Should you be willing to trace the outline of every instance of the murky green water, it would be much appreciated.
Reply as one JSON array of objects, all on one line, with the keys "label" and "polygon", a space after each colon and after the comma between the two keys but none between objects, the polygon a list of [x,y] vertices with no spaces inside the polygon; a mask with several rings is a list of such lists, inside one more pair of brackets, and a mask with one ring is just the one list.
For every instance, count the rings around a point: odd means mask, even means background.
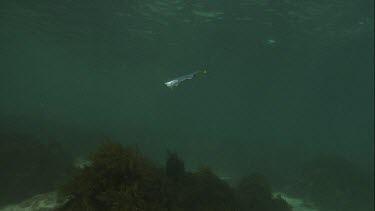
[{"label": "murky green water", "polygon": [[[374,144],[374,18],[373,1],[335,0],[331,1],[295,0],[274,1],[270,0],[203,1],[189,0],[113,0],[109,1],[89,0],[33,0],[1,0],[0,5],[0,129],[1,134],[26,133],[42,138],[52,137],[67,148],[70,154],[77,155],[90,150],[104,137],[126,144],[137,145],[143,152],[157,161],[164,161],[166,149],[173,149],[185,160],[188,168],[195,169],[202,165],[209,165],[222,177],[235,177],[255,171],[263,172],[279,184],[291,177],[297,165],[324,154],[343,157],[361,170],[369,183],[373,184]],[[208,70],[208,74],[184,82],[171,91],[164,83],[177,77],[204,69]],[[364,190],[373,193],[373,185],[364,185]]]}]

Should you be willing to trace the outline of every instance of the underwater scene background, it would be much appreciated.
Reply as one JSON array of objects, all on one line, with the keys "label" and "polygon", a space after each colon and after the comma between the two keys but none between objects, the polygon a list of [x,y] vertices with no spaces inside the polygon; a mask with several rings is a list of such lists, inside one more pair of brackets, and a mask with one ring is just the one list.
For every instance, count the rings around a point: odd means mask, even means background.
[{"label": "underwater scene background", "polygon": [[[278,0],[108,0],[0,0],[0,207],[18,203],[36,195],[58,190],[60,196],[69,198],[61,210],[250,210],[265,211],[299,209],[287,207],[284,200],[288,197],[301,199],[305,205],[300,210],[343,211],[374,211],[374,2],[370,0]],[[164,83],[181,76],[207,69],[205,74],[183,82],[171,90]],[[118,193],[125,190],[135,193],[131,197]],[[107,182],[95,187],[99,179]],[[127,175],[135,175],[128,182]]]}]

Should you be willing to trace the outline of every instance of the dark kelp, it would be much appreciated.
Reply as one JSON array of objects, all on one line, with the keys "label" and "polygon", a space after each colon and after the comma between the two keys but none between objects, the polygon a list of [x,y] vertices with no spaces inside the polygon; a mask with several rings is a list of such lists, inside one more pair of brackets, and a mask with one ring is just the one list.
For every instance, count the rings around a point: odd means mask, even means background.
[{"label": "dark kelp", "polygon": [[286,201],[279,196],[273,198],[271,187],[267,179],[264,175],[260,174],[252,174],[243,178],[239,183],[237,187],[241,203],[242,210],[267,211],[292,211],[292,208],[288,205]]},{"label": "dark kelp", "polygon": [[76,172],[72,179],[65,185],[61,189],[62,194],[71,198],[60,210],[156,210],[162,210],[166,207],[163,193],[162,192],[162,180],[161,173],[147,160],[136,150],[130,148],[126,148],[119,144],[114,144],[107,142],[103,142],[96,151],[90,157],[92,165]]},{"label": "dark kelp", "polygon": [[[225,182],[218,177],[208,168],[203,168],[194,173],[186,171],[182,160],[173,152],[168,152],[168,157],[164,169],[157,166],[143,156],[137,150],[117,144],[104,141],[90,157],[91,165],[77,171],[67,183],[60,188],[61,196],[69,198],[68,202],[58,210],[102,210],[149,211],[237,211],[241,210],[252,211],[289,211],[288,205],[280,198],[272,198],[269,186],[262,181],[248,182],[238,190],[232,188]],[[252,203],[253,207],[243,205],[244,201],[257,197]],[[239,197],[242,193],[247,193],[246,197]],[[259,210],[258,207],[266,207],[267,209]],[[258,191],[265,191],[260,196]],[[266,206],[268,202],[272,203]]]}]

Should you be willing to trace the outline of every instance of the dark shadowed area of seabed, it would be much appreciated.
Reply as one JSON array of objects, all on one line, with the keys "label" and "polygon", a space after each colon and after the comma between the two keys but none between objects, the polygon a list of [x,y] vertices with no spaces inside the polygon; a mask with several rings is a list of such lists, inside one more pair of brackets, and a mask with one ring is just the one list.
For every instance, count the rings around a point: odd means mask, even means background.
[{"label": "dark shadowed area of seabed", "polygon": [[[220,175],[230,177],[251,171],[261,171],[272,177],[288,177],[289,169],[321,153],[341,155],[360,166],[373,178],[374,76],[373,1],[339,1],[252,1],[149,1],[49,1],[3,0],[0,4],[0,100],[0,132],[30,133],[40,137],[52,137],[62,143],[75,155],[91,150],[99,140],[105,137],[128,144],[136,144],[147,154],[157,160],[164,160],[166,149],[174,149],[186,160],[188,167],[194,169],[201,165],[212,166]],[[200,69],[208,69],[208,75],[184,82],[176,89],[170,90],[163,83],[175,77],[193,72]]]}]

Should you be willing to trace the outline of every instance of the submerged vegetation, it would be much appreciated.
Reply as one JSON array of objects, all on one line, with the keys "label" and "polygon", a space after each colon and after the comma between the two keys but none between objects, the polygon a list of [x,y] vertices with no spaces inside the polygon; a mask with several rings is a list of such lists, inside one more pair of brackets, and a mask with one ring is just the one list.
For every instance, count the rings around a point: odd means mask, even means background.
[{"label": "submerged vegetation", "polygon": [[[70,159],[64,153],[60,145],[53,142],[45,142],[29,135],[0,135],[0,169],[1,173],[0,205],[19,201],[37,194],[53,190],[60,184],[58,200],[67,202],[57,209],[61,211],[80,210],[95,210],[154,211],[291,211],[292,207],[280,196],[274,196],[272,188],[266,176],[259,174],[251,174],[239,180],[238,184],[231,186],[221,179],[209,167],[203,167],[194,172],[188,171],[183,161],[176,152],[168,151],[165,165],[159,165],[146,158],[138,149],[107,141],[101,143],[97,149],[88,157],[87,165],[83,165],[78,168],[72,168]],[[368,202],[373,200],[373,181],[358,167],[340,156],[324,155],[303,163],[299,168],[299,173],[278,189],[282,192],[313,203],[320,210],[341,210],[345,211],[358,210],[370,210],[371,206]],[[61,184],[63,178],[65,182]]]},{"label": "submerged vegetation", "polygon": [[264,177],[251,176],[243,180],[237,188],[233,188],[218,177],[208,168],[203,168],[194,173],[186,171],[183,162],[175,152],[169,152],[165,167],[160,167],[144,157],[138,150],[118,144],[107,142],[103,142],[99,147],[90,157],[91,165],[77,171],[67,183],[60,188],[60,196],[70,198],[59,210],[120,210],[131,211],[135,210],[148,211],[168,210],[175,211],[230,211],[234,210],[261,211],[290,211],[291,209],[282,198],[272,198],[271,188]]},{"label": "submerged vegetation", "polygon": [[62,187],[62,193],[71,198],[61,210],[161,210],[165,205],[164,195],[162,187],[163,179],[161,172],[156,169],[149,161],[142,157],[138,151],[130,148],[125,148],[118,144],[103,143],[96,152],[91,155],[90,158],[92,165],[85,167],[84,169],[78,170],[69,183]]},{"label": "submerged vegetation", "polygon": [[282,211],[293,210],[279,195],[275,198],[272,197],[271,187],[265,176],[260,174],[253,174],[246,177],[241,180],[237,188],[241,198],[242,206],[245,210],[251,210],[268,211],[277,210]]}]

